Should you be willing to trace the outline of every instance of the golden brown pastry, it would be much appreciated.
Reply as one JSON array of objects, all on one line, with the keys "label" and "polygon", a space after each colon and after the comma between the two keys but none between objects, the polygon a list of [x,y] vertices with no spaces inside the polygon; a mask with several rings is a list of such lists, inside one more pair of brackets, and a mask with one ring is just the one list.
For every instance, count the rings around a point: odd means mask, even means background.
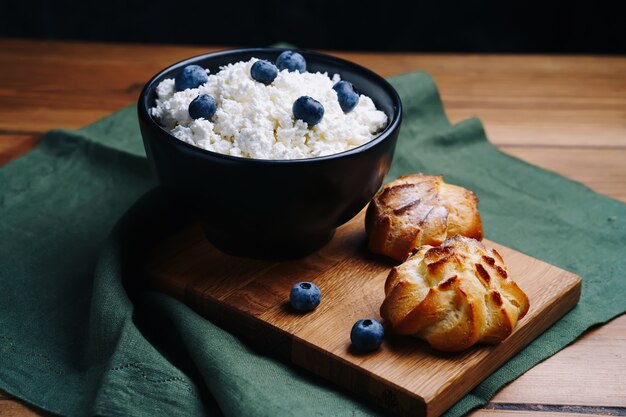
[{"label": "golden brown pastry", "polygon": [[413,174],[400,177],[384,186],[372,199],[367,210],[365,223],[369,248],[372,252],[386,255],[403,262],[418,246],[426,244],[439,245],[448,237],[459,234],[481,240],[483,236],[482,225],[478,207],[478,199],[473,192],[461,187],[444,183],[443,177],[418,174]]},{"label": "golden brown pastry", "polygon": [[488,249],[478,240],[456,235],[437,247],[423,245],[405,262],[392,270],[385,283],[385,299],[380,309],[381,316],[390,323],[394,332],[414,336],[427,341],[434,348],[445,351],[461,351],[477,343],[498,343],[510,335],[516,324],[528,311],[529,303],[527,296],[509,277],[502,258],[495,249]]}]

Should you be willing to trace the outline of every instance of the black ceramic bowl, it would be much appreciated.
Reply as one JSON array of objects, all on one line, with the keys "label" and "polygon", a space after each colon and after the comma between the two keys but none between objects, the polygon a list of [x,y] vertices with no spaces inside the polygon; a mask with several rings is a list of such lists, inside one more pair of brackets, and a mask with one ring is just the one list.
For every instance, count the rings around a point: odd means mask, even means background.
[{"label": "black ceramic bowl", "polygon": [[223,65],[249,59],[253,57],[274,61],[283,50],[268,48],[230,50],[193,57],[166,68],[151,79],[144,88],[138,101],[138,113],[141,132],[148,158],[161,186],[174,198],[180,200],[180,206],[198,211],[203,218],[207,238],[219,249],[233,255],[265,259],[286,259],[304,256],[323,246],[332,236],[336,228],[355,216],[368,202],[381,185],[391,163],[399,131],[402,114],[401,101],[396,91],[386,80],[369,70],[348,61],[315,52],[299,51],[306,59],[309,72],[339,73],[341,78],[351,82],[359,92],[370,97],[378,108],[388,115],[388,125],[375,139],[363,145],[341,153],[316,158],[293,160],[263,160],[229,156],[201,149],[178,140],[164,129],[150,115],[148,109],[155,105],[156,87],[164,78],[173,78],[185,65],[196,64],[215,72]]}]

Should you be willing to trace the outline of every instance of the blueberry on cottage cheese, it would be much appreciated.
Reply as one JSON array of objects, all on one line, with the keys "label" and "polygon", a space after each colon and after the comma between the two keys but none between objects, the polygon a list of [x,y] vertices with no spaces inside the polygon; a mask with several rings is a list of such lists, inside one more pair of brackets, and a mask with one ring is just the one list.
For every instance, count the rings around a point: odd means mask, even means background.
[{"label": "blueberry on cottage cheese", "polygon": [[324,115],[324,107],[320,102],[308,96],[302,96],[296,100],[293,105],[292,110],[294,117],[305,122],[310,126],[318,124],[322,119]]},{"label": "blueberry on cottage cheese", "polygon": [[381,345],[384,335],[384,329],[380,322],[373,319],[364,319],[356,322],[352,328],[350,336],[352,344],[355,348],[361,352],[371,352],[377,349]]},{"label": "blueberry on cottage cheese", "polygon": [[255,80],[264,84],[267,85],[271,84],[278,75],[278,70],[276,66],[270,62],[266,60],[259,60],[254,63],[251,68],[251,77]]},{"label": "blueberry on cottage cheese", "polygon": [[175,91],[183,91],[192,88],[196,88],[208,81],[208,76],[205,70],[201,67],[197,65],[188,65],[179,72],[175,78]]},{"label": "blueberry on cottage cheese", "polygon": [[303,312],[313,310],[320,304],[321,298],[321,291],[313,282],[299,282],[292,287],[290,293],[290,304],[295,310]]},{"label": "blueberry on cottage cheese", "polygon": [[345,81],[340,81],[333,86],[333,88],[337,94],[339,104],[344,113],[348,113],[354,109],[358,103],[359,99],[359,95],[355,91],[353,86],[351,82]]},{"label": "blueberry on cottage cheese", "polygon": [[[279,160],[312,158],[339,153],[362,145],[374,139],[387,125],[389,121],[385,113],[377,109],[371,98],[366,95],[360,95],[358,105],[348,113],[344,113],[339,104],[336,91],[331,88],[341,80],[339,75],[316,72],[280,71],[269,87],[251,78],[251,68],[258,58],[252,58],[245,61],[233,62],[208,75],[208,81],[199,87],[178,92],[175,88],[175,77],[162,80],[156,88],[155,106],[150,109],[150,114],[167,131],[180,140],[194,146],[222,154],[250,158]],[[324,105],[323,121],[312,128],[306,123],[295,121],[293,107],[295,100],[302,96],[313,97]],[[190,102],[200,94],[207,94],[215,98],[219,106],[217,111],[209,120],[204,118],[194,119],[189,114]]]},{"label": "blueberry on cottage cheese", "polygon": [[215,99],[211,96],[206,94],[201,94],[191,101],[188,110],[189,114],[192,119],[198,119],[203,118],[209,120],[215,113],[217,109],[216,103]]},{"label": "blueberry on cottage cheese", "polygon": [[278,57],[276,61],[276,65],[280,71],[286,69],[290,72],[298,71],[298,72],[302,73],[306,72],[306,61],[304,57],[300,54],[294,51],[283,51]]}]

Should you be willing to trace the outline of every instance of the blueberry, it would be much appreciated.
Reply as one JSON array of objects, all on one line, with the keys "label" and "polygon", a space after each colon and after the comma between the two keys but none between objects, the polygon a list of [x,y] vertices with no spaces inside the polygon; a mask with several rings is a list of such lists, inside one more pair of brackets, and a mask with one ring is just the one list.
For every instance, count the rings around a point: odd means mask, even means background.
[{"label": "blueberry", "polygon": [[208,81],[208,76],[205,70],[201,67],[197,65],[187,65],[175,78],[175,91],[183,91],[190,88],[196,88]]},{"label": "blueberry", "polygon": [[283,51],[278,57],[276,61],[276,65],[280,71],[286,69],[290,72],[297,71],[301,73],[306,72],[306,67],[307,67],[305,58],[300,54],[294,51]]},{"label": "blueberry", "polygon": [[318,124],[322,119],[324,115],[324,108],[321,103],[308,96],[302,96],[295,101],[292,107],[293,116],[305,122],[310,126]]},{"label": "blueberry", "polygon": [[352,328],[350,337],[353,346],[358,350],[362,352],[370,352],[376,350],[381,345],[384,335],[384,329],[380,322],[373,319],[364,319],[356,322]]},{"label": "blueberry", "polygon": [[209,120],[215,113],[217,109],[215,100],[212,96],[205,94],[201,94],[194,99],[190,104],[188,110],[189,114],[191,118],[196,119],[203,118]]},{"label": "blueberry", "polygon": [[359,99],[359,95],[355,91],[353,86],[350,82],[346,81],[338,81],[333,87],[337,94],[339,104],[345,114],[354,109],[358,103]]},{"label": "blueberry", "polygon": [[293,308],[298,311],[309,311],[315,309],[320,304],[321,298],[321,291],[313,282],[299,282],[292,287],[290,293],[290,303]]},{"label": "blueberry", "polygon": [[278,70],[276,66],[270,62],[266,60],[259,60],[254,63],[251,68],[251,77],[255,80],[264,84],[267,85],[271,84],[278,74]]}]

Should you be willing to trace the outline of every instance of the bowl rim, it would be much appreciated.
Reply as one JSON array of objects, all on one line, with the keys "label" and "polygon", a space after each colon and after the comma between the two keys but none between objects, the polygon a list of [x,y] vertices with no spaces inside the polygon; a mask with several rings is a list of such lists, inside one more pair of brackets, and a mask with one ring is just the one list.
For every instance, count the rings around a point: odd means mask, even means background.
[{"label": "bowl rim", "polygon": [[[154,128],[163,133],[177,145],[183,146],[192,152],[232,162],[244,162],[254,164],[302,164],[333,160],[358,154],[368,150],[391,136],[399,127],[402,121],[403,109],[402,103],[398,92],[386,79],[369,69],[351,61],[328,54],[306,49],[296,48],[255,47],[251,48],[231,48],[193,56],[174,63],[159,71],[146,82],[139,95],[138,106],[139,117],[143,119]],[[359,146],[337,153],[309,158],[291,159],[263,159],[229,155],[205,149],[182,141],[174,136],[158,123],[150,114],[148,110],[147,95],[149,91],[156,89],[155,81],[165,73],[177,68],[186,66],[208,58],[245,53],[252,54],[256,52],[281,52],[291,50],[315,56],[323,61],[334,61],[339,62],[343,65],[351,66],[379,84],[391,97],[395,110],[387,126],[371,140]]]}]

